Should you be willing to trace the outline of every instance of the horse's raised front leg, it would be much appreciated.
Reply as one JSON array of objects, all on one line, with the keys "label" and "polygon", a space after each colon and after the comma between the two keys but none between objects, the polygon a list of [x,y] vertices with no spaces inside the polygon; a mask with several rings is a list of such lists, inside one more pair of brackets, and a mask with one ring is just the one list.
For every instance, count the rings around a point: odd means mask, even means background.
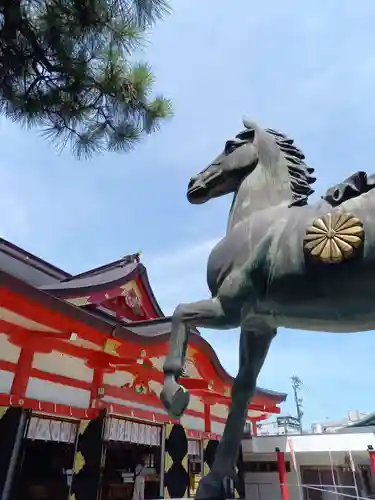
[{"label": "horse's raised front leg", "polygon": [[178,383],[178,379],[181,375],[185,359],[190,326],[205,327],[219,329],[225,329],[234,328],[239,325],[239,315],[234,314],[232,309],[230,315],[224,312],[220,300],[215,298],[184,304],[180,304],[175,310],[172,316],[172,327],[169,345],[169,350],[163,367],[164,375],[164,385],[160,397],[163,404],[171,416],[178,418],[182,415],[189,402],[189,392]]},{"label": "horse's raised front leg", "polygon": [[272,341],[277,331],[265,324],[261,324],[251,331],[242,327],[240,338],[239,370],[232,387],[232,399],[223,435],[216,452],[211,472],[200,481],[199,487],[195,498],[201,500],[213,499],[218,500],[225,499],[223,488],[223,481],[225,477],[233,475],[244,430],[249,405],[255,391],[257,378],[262,367]]}]

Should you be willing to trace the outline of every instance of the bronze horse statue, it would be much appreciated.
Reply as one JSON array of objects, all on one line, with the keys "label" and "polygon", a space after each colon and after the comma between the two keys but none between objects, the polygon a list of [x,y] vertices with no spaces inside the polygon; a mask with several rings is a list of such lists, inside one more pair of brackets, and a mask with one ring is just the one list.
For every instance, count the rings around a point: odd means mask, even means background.
[{"label": "bronze horse statue", "polygon": [[190,395],[178,382],[184,363],[190,326],[225,330],[240,327],[239,370],[233,384],[231,405],[223,434],[210,473],[201,480],[196,497],[200,499],[223,499],[223,478],[233,475],[249,406],[256,386],[256,381],[278,327],[329,332],[354,332],[375,329],[375,189],[375,178],[359,172],[330,190],[316,203],[308,206],[308,198],[313,193],[314,169],[306,165],[304,155],[287,136],[271,129],[264,129],[245,119],[243,130],[225,144],[223,152],[204,170],[190,180],[186,196],[191,204],[200,204],[229,193],[234,193],[228,219],[226,236],[212,249],[207,266],[207,282],[213,298],[177,306],[173,315],[169,350],[164,366],[164,383],[161,400],[171,416],[180,417],[188,405]]}]

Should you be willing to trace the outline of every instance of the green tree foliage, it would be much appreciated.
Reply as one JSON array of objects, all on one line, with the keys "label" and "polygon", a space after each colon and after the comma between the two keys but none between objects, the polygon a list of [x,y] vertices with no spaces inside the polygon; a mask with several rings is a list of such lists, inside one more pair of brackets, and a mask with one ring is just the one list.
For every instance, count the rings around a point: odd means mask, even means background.
[{"label": "green tree foliage", "polygon": [[131,56],[144,40],[145,34],[155,21],[168,13],[167,0],[0,0],[0,113],[13,120],[31,126],[41,127],[46,137],[57,142],[61,148],[70,144],[77,157],[88,157],[95,152],[110,151],[129,151],[143,135],[152,133],[171,112],[171,102],[162,96],[151,96],[154,77],[148,64],[133,62]]}]

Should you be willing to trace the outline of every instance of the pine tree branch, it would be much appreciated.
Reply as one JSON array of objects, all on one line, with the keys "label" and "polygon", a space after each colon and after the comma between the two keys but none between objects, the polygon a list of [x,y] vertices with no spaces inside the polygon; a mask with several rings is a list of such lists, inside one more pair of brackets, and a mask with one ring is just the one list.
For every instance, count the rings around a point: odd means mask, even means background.
[{"label": "pine tree branch", "polygon": [[168,6],[165,0],[20,0],[10,1],[0,0],[0,58],[3,64],[0,68],[0,113],[14,120],[30,126],[44,126],[44,133],[50,139],[54,139],[64,148],[69,141],[76,155],[89,157],[92,153],[106,150],[123,151],[130,149],[144,134],[148,134],[157,129],[160,121],[172,115],[171,102],[164,98],[150,99],[154,79],[150,67],[141,64],[131,65],[127,58],[142,41],[145,28],[167,12]]}]

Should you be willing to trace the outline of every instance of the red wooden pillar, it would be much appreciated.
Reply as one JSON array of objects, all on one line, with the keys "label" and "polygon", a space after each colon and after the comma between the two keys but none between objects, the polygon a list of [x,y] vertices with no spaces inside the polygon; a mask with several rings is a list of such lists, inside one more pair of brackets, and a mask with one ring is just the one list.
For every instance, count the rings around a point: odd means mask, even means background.
[{"label": "red wooden pillar", "polygon": [[211,408],[210,404],[204,403],[204,420],[205,432],[211,432]]},{"label": "red wooden pillar", "polygon": [[12,384],[11,390],[11,394],[20,397],[25,397],[27,387],[32,366],[35,350],[31,346],[26,344],[21,350],[17,364],[17,366]]},{"label": "red wooden pillar", "polygon": [[276,448],[277,459],[278,467],[279,478],[281,493],[282,500],[289,500],[289,492],[287,482],[287,476],[285,460],[285,453],[281,452],[279,448]]},{"label": "red wooden pillar", "polygon": [[372,474],[375,478],[375,451],[373,448],[373,446],[369,445],[368,448],[369,455],[370,461],[370,465]]},{"label": "red wooden pillar", "polygon": [[103,385],[103,381],[104,371],[102,367],[96,367],[98,368],[94,368],[92,386],[91,384],[90,399],[90,408],[94,407],[95,405],[94,404],[96,400],[100,398],[99,392],[99,388]]},{"label": "red wooden pillar", "polygon": [[257,426],[257,421],[252,419],[251,422],[251,428],[252,434],[253,436],[257,436],[258,427]]}]

